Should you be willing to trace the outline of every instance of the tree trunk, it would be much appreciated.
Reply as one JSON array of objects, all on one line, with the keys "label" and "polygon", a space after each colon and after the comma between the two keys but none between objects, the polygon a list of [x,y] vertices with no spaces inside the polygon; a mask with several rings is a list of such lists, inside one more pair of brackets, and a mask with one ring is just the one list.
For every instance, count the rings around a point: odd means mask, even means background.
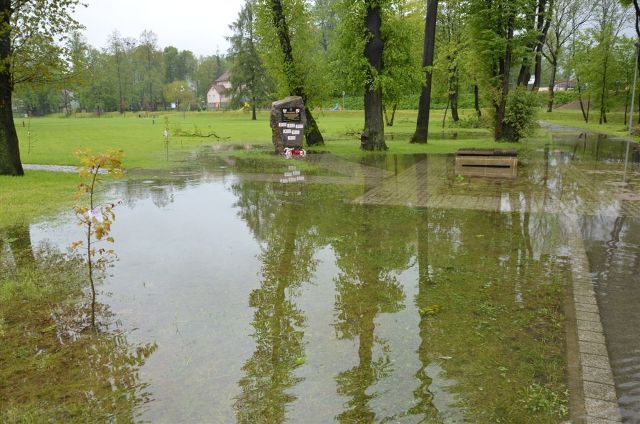
[{"label": "tree trunk", "polygon": [[513,130],[512,126],[504,122],[506,110],[507,97],[509,93],[509,84],[512,53],[512,43],[514,28],[513,22],[515,18],[512,17],[508,24],[505,54],[505,58],[500,60],[500,76],[502,84],[501,91],[498,101],[494,103],[495,111],[495,122],[494,137],[496,141],[509,140],[513,139]]},{"label": "tree trunk", "polygon": [[450,97],[447,102],[443,116],[442,125],[442,129],[444,130],[446,122],[446,119],[450,103]]},{"label": "tree trunk", "polygon": [[544,41],[536,46],[536,50],[534,70],[534,80],[532,88],[532,91],[537,92],[539,88],[541,83],[542,67],[542,50],[544,46]]},{"label": "tree trunk", "polygon": [[449,101],[451,109],[451,116],[454,122],[458,122],[460,118],[459,119],[458,108],[458,94],[457,92],[453,92],[449,94]]},{"label": "tree trunk", "polygon": [[[256,100],[255,96],[252,100],[252,120],[257,120],[256,107]],[[306,114],[306,111],[305,112]]]},{"label": "tree trunk", "polygon": [[307,145],[311,146],[316,145],[324,145],[324,140],[315,120],[312,115],[307,103],[308,100],[301,77],[296,72],[289,30],[286,20],[281,0],[271,0],[271,7],[273,14],[273,23],[277,31],[277,34],[284,58],[284,74],[286,75],[289,93],[292,95],[302,97],[305,107],[305,112],[307,119],[307,124],[304,131]]},{"label": "tree trunk", "polygon": [[[534,82],[533,84],[532,91],[538,91],[541,84],[542,74],[542,55],[544,46],[546,42],[547,36],[551,23],[551,16],[547,16],[545,10],[546,6],[546,0],[541,0],[538,4],[538,29],[540,32],[538,36],[535,52]],[[554,0],[549,1],[549,7],[547,10],[551,12],[554,6]]]},{"label": "tree trunk", "polygon": [[365,116],[364,130],[361,140],[361,148],[364,150],[386,150],[387,148],[384,137],[383,100],[382,87],[375,83],[375,76],[380,75],[383,68],[383,58],[384,42],[381,36],[382,19],[380,5],[375,1],[368,1],[367,13],[365,19],[365,25],[369,35],[369,39],[365,47],[364,54],[369,64],[368,74],[366,79],[364,100]]},{"label": "tree trunk", "polygon": [[392,127],[394,124],[395,116],[397,109],[398,104],[396,103],[395,102],[392,108],[391,115],[389,116],[385,105],[383,103],[383,108],[384,116],[386,124],[388,127]]},{"label": "tree trunk", "polygon": [[520,69],[517,81],[517,86],[521,86],[527,88],[528,86],[528,82],[531,76],[531,66],[529,56],[523,58],[523,63]]},{"label": "tree trunk", "polygon": [[551,65],[552,67],[551,72],[551,76],[549,84],[549,95],[547,108],[547,112],[551,112],[553,111],[554,99],[554,93],[555,83],[557,68],[557,62],[552,62]]},{"label": "tree trunk", "polygon": [[629,88],[628,90],[627,88],[625,97],[624,114],[624,118],[623,122],[626,126],[628,123],[628,119],[627,121],[628,116],[629,100],[628,102],[629,96]]},{"label": "tree trunk", "polygon": [[450,64],[449,70],[448,93],[448,98],[451,109],[451,115],[454,122],[459,122],[458,105],[459,83],[458,69],[453,57],[448,57]]},{"label": "tree trunk", "polygon": [[576,77],[576,85],[578,92],[579,96],[578,98],[582,114],[586,124],[587,122],[588,124],[589,114],[589,110],[585,111],[582,95],[582,91],[579,78]]},{"label": "tree trunk", "polygon": [[[0,175],[11,175],[15,176],[24,175],[19,152],[19,144],[12,113],[12,91],[13,87],[11,71],[8,65],[11,52],[11,31],[7,29],[0,34],[0,62],[6,65],[0,67]],[[12,0],[0,0],[0,23],[4,28],[10,28],[11,22],[12,4]]]},{"label": "tree trunk", "polygon": [[423,51],[423,60],[422,65],[425,72],[425,83],[422,89],[419,102],[419,108],[416,129],[410,143],[427,143],[430,110],[432,79],[432,70],[435,41],[438,0],[428,0],[425,24],[425,31]]},{"label": "tree trunk", "polygon": [[639,91],[638,98],[638,121],[637,121],[640,126],[640,93]]},{"label": "tree trunk", "polygon": [[600,109],[599,124],[605,123],[607,122],[606,115],[606,87],[607,75],[608,61],[606,55],[605,57],[602,82],[602,87],[600,95]]},{"label": "tree trunk", "polygon": [[482,117],[482,113],[479,104],[479,88],[477,83],[475,84],[474,85],[474,107],[478,118]]}]

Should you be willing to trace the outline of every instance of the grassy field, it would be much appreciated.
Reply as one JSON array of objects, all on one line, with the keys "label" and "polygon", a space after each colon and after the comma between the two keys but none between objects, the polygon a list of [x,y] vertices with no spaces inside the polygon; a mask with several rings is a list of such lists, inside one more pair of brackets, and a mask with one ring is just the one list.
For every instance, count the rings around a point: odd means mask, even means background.
[{"label": "grassy field", "polygon": [[[192,112],[185,115],[181,113],[159,114],[154,117],[140,117],[136,114],[129,114],[125,117],[114,115],[105,115],[100,118],[49,117],[43,118],[34,118],[29,121],[16,120],[23,163],[42,164],[73,165],[77,163],[74,152],[79,149],[89,149],[96,151],[118,148],[125,150],[125,162],[128,168],[164,168],[168,166],[163,135],[163,131],[166,121],[170,129],[169,158],[201,145],[223,143],[271,146],[271,131],[269,125],[269,114],[265,112],[260,113],[257,121],[251,121],[248,114],[240,112],[210,113],[204,112]],[[442,111],[433,111],[430,124],[431,130],[431,139],[428,145],[412,145],[408,142],[415,129],[416,111],[399,111],[394,126],[386,129],[389,148],[391,153],[441,153],[454,151],[461,147],[478,146],[487,147],[504,146],[504,142],[498,145],[492,141],[490,132],[486,129],[441,128]],[[316,113],[318,123],[327,143],[320,150],[338,153],[359,153],[359,134],[363,126],[363,111],[321,111]],[[203,135],[214,133],[219,137],[187,136],[179,134],[199,132]]]},{"label": "grassy field", "polygon": [[625,121],[624,112],[609,112],[607,115],[608,123],[598,124],[598,118],[597,111],[590,114],[590,119],[589,123],[585,123],[580,109],[555,109],[552,113],[548,113],[541,111],[539,114],[539,119],[546,121],[568,126],[584,129],[595,132],[613,135],[624,138],[630,138],[637,142],[640,141],[640,137],[636,136],[629,136],[627,127],[629,123]]}]

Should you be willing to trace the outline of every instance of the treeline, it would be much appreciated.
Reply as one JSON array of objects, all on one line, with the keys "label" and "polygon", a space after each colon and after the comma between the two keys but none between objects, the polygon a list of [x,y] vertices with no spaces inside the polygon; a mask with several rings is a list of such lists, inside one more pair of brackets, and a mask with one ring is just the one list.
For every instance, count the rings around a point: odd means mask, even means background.
[{"label": "treeline", "polygon": [[[607,122],[607,113],[613,105],[628,108],[633,75],[636,39],[629,37],[634,15],[633,10],[617,0],[430,0],[437,5],[434,57],[432,64],[423,67],[425,12],[425,2],[414,0],[383,0],[356,2],[349,0],[246,0],[237,20],[230,25],[228,53],[196,58],[191,51],[158,46],[155,34],[146,30],[136,39],[124,37],[115,32],[103,50],[87,45],[79,32],[69,38],[67,66],[55,83],[17,85],[15,106],[19,110],[39,114],[77,109],[97,113],[105,111],[153,111],[169,108],[172,103],[185,110],[198,110],[206,107],[206,94],[210,84],[226,70],[231,70],[232,108],[246,104],[261,106],[278,97],[302,92],[310,107],[367,107],[366,92],[380,88],[385,125],[393,125],[395,110],[416,107],[427,74],[432,79],[431,106],[446,108],[452,120],[460,120],[458,108],[475,108],[477,118],[485,113],[500,120],[500,131],[518,137],[518,129],[503,123],[527,121],[532,109],[538,106],[543,98],[549,112],[555,105],[556,83],[575,92],[585,118]],[[378,68],[371,64],[365,53],[371,38],[371,19],[378,19],[380,55]],[[360,96],[361,101],[342,101]],[[536,97],[526,94],[540,91]]]},{"label": "treeline", "polygon": [[[459,107],[471,107],[494,127],[496,139],[519,139],[531,128],[537,108],[544,102],[550,112],[555,105],[557,88],[573,91],[575,95],[561,97],[578,99],[586,121],[595,113],[600,122],[607,122],[607,113],[614,105],[628,108],[634,68],[636,37],[631,37],[635,15],[630,3],[613,0],[431,0],[427,2],[412,0],[317,0],[310,2],[291,0],[247,0],[237,20],[231,27],[233,33],[228,58],[237,87],[236,98],[252,99],[254,103],[273,95],[282,96],[302,92],[308,104],[341,107],[343,97],[361,96],[366,122],[379,120],[376,103],[380,103],[386,125],[391,125],[397,108],[418,107],[417,99],[425,85],[431,85],[430,104],[446,108],[454,121],[460,120]],[[255,84],[256,76],[266,74],[263,84]],[[426,31],[430,21],[436,26],[433,35]],[[365,124],[365,131],[381,133],[379,128],[374,131]]]},{"label": "treeline", "polygon": [[157,37],[152,31],[144,31],[138,39],[124,37],[115,32],[110,36],[107,47],[100,49],[88,45],[79,31],[70,35],[66,48],[68,65],[55,76],[48,78],[46,84],[31,83],[17,86],[14,105],[19,112],[41,115],[54,112],[69,113],[79,111],[98,113],[113,111],[125,112],[154,111],[170,108],[172,103],[182,110],[198,110],[206,107],[206,94],[210,84],[226,70],[227,62],[223,55],[196,57],[190,50],[180,50],[172,46],[160,48],[157,43]]}]

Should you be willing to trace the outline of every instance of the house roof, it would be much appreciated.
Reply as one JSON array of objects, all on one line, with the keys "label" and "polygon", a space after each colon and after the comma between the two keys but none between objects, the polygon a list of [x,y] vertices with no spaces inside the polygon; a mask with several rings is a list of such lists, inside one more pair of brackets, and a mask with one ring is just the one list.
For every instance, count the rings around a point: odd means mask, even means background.
[{"label": "house roof", "polygon": [[211,85],[210,90],[213,89],[220,95],[226,94],[229,90],[224,86],[221,84],[217,84],[215,83]]},{"label": "house roof", "polygon": [[230,81],[230,71],[225,71],[222,75],[215,80],[215,83],[219,83],[223,82]]}]

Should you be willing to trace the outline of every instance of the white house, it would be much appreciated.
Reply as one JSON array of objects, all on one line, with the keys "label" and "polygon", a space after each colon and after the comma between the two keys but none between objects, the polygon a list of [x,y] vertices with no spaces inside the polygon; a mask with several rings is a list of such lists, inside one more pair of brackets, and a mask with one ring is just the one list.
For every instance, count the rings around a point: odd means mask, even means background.
[{"label": "white house", "polygon": [[227,71],[212,83],[207,93],[207,108],[210,110],[219,110],[227,108],[231,100],[230,91],[232,86],[230,80],[230,73]]}]

